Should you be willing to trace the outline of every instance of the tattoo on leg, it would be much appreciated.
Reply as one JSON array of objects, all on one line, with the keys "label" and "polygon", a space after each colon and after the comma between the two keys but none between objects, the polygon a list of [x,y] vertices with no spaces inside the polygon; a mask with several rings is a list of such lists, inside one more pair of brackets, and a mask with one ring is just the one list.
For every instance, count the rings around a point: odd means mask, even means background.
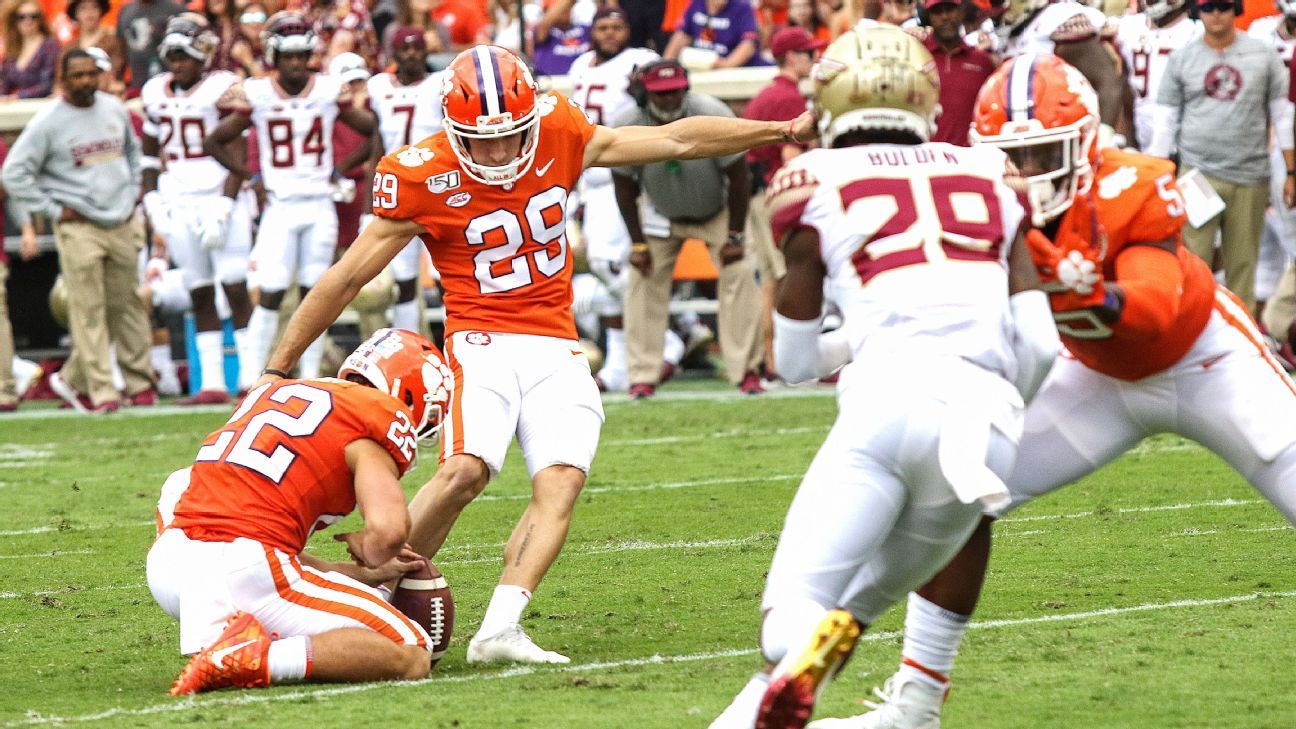
[{"label": "tattoo on leg", "polygon": [[515,567],[520,565],[521,560],[529,544],[534,528],[535,524],[529,524],[527,527],[526,533],[515,558],[514,565]]}]

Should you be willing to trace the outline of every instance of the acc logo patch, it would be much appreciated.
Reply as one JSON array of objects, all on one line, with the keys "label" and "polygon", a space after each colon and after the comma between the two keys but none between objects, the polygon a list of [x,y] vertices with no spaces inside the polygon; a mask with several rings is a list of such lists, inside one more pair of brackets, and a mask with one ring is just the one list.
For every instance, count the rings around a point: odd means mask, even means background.
[{"label": "acc logo patch", "polygon": [[429,192],[434,193],[442,193],[454,189],[459,188],[461,183],[461,176],[459,170],[453,170],[447,172],[432,176],[425,181]]},{"label": "acc logo patch", "polygon": [[411,167],[417,167],[432,159],[434,155],[432,151],[422,147],[412,146],[403,149],[396,154],[397,161],[404,166]]},{"label": "acc logo patch", "polygon": [[447,198],[445,202],[448,206],[457,208],[465,206],[471,199],[471,195],[466,192],[459,192]]},{"label": "acc logo patch", "polygon": [[479,345],[489,345],[491,342],[491,338],[488,333],[480,331],[471,331],[466,334],[465,341],[470,344]]}]

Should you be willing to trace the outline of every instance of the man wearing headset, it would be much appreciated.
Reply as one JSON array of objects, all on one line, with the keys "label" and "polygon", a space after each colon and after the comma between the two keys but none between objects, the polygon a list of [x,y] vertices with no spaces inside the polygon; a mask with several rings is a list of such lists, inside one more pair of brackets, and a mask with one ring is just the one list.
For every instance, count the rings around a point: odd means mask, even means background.
[{"label": "man wearing headset", "polygon": [[[759,296],[751,260],[745,254],[743,233],[750,194],[749,170],[743,153],[716,158],[665,162],[612,169],[617,201],[632,242],[630,260],[631,269],[624,319],[631,397],[650,398],[658,385],[674,267],[683,242],[693,237],[704,241],[718,273],[719,338],[727,376],[745,394],[759,394],[762,390],[757,372],[762,356],[759,333]],[[629,88],[637,104],[613,120],[611,127],[663,125],[690,116],[734,116],[726,104],[712,97],[690,92],[687,71],[676,61],[666,60],[641,66]],[[669,230],[664,237],[645,235],[638,212],[638,196],[645,191],[656,210],[669,220]]]}]

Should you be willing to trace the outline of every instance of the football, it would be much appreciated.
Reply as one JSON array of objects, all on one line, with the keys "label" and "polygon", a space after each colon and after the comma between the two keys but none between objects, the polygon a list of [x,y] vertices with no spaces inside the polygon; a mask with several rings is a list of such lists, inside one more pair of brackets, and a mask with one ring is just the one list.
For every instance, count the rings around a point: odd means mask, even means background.
[{"label": "football", "polygon": [[417,569],[408,573],[402,577],[391,597],[391,604],[426,630],[431,640],[431,658],[434,667],[448,648],[453,631],[455,614],[454,603],[448,582],[434,564],[424,559],[423,564]]}]

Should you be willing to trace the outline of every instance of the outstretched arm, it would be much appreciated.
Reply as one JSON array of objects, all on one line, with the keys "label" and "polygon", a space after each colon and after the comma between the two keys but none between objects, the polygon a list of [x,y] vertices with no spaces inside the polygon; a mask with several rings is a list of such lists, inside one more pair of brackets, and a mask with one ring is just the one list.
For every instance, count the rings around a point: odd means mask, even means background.
[{"label": "outstretched arm", "polygon": [[684,118],[668,124],[657,126],[597,127],[585,151],[584,168],[644,165],[673,159],[680,160],[725,156],[768,144],[810,140],[817,134],[814,117],[809,111],[789,122],[759,121],[717,116],[701,116]]},{"label": "outstretched arm", "polygon": [[[412,238],[424,230],[418,223],[377,218],[365,228],[339,261],[329,268],[302,302],[288,323],[281,339],[268,361],[267,370],[288,371],[306,347],[325,331],[337,318],[363,285],[376,276]],[[263,375],[258,384],[277,379],[276,375]]]},{"label": "outstretched arm", "polygon": [[244,114],[235,113],[225,116],[211,132],[203,140],[203,150],[220,164],[241,180],[251,176],[246,167],[246,159],[241,160],[231,145],[251,124],[250,118]]}]

